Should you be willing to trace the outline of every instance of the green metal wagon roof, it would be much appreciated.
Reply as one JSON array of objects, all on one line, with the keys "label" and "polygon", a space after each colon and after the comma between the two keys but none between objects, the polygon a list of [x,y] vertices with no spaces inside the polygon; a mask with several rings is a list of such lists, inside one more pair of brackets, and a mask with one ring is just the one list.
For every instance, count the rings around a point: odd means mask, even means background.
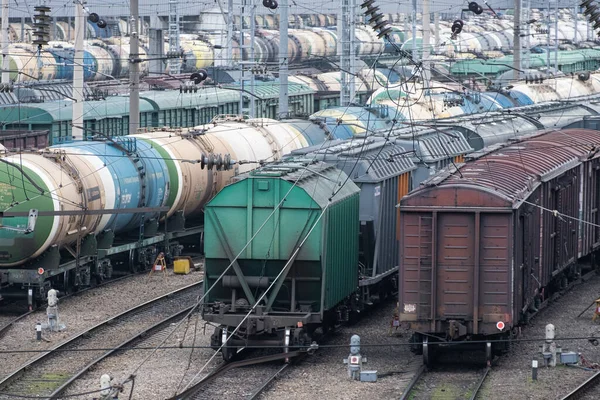
[{"label": "green metal wagon roof", "polygon": [[221,104],[231,102],[239,102],[239,92],[217,88],[201,88],[198,92],[190,93],[181,93],[177,90],[141,92],[140,98],[145,100],[152,104],[157,109],[161,110],[187,108],[215,107]]},{"label": "green metal wagon roof", "polygon": [[[265,99],[279,98],[279,92],[280,84],[278,80],[266,82],[255,81],[254,94],[258,97]],[[314,90],[307,86],[302,84],[289,82],[288,85],[288,93],[290,96],[295,95],[306,95],[315,94]],[[223,85],[224,89],[228,87],[234,90],[240,90],[240,84],[231,84],[229,85]],[[246,85],[247,90],[249,90],[249,85]]]},{"label": "green metal wagon roof", "polygon": [[300,162],[287,162],[274,163],[254,171],[244,177],[256,179],[269,177],[282,179],[295,184],[295,186],[302,189],[318,204],[320,208],[324,208],[331,198],[332,205],[352,195],[359,193],[360,189],[351,180],[347,179],[347,174],[328,164],[320,162],[313,163],[298,161]]},{"label": "green metal wagon roof", "polygon": [[[73,101],[69,100],[62,100],[53,102],[41,103],[21,104],[12,106],[8,106],[0,108],[0,119],[4,124],[19,123],[49,123],[72,120],[72,109]],[[84,102],[84,108],[83,112],[84,120],[97,120],[107,118],[123,117],[129,115],[129,98],[124,96],[114,96],[102,101],[88,101]],[[154,111],[154,107],[147,101],[140,99],[140,112],[150,112]]]}]

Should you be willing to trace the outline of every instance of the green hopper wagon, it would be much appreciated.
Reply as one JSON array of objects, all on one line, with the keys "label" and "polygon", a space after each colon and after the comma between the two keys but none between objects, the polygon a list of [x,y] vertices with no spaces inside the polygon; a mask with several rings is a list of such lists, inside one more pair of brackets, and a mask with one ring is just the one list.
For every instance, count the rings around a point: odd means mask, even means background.
[{"label": "green hopper wagon", "polygon": [[346,313],[354,300],[358,282],[359,188],[341,171],[325,163],[295,161],[270,165],[239,177],[215,196],[205,208],[205,272],[203,318],[217,327],[210,343],[217,350],[224,343],[223,357],[228,360],[234,355],[238,347],[264,344],[302,346],[310,343],[312,333],[319,325],[326,329],[336,322],[340,313]]}]

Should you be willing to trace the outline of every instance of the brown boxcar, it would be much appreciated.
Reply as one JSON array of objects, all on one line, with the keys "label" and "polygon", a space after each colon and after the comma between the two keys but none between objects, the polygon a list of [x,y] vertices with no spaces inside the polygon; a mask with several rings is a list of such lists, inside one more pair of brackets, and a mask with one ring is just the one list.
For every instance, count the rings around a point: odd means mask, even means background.
[{"label": "brown boxcar", "polygon": [[[466,162],[427,181],[401,201],[400,208],[402,230],[400,252],[400,319],[408,322],[416,334],[412,340],[424,344],[413,347],[418,352],[433,340],[462,340],[502,335],[509,336],[512,328],[528,321],[545,299],[581,275],[581,264],[578,259],[593,255],[600,244],[599,210],[600,131],[573,129],[560,131],[546,131],[517,143],[497,147],[471,156]],[[431,345],[428,354],[424,353],[425,363],[430,362]]]},{"label": "brown boxcar", "polygon": [[5,147],[6,150],[12,150],[16,151],[21,150],[44,149],[48,146],[48,131],[32,131],[10,130],[0,130],[0,144]]}]

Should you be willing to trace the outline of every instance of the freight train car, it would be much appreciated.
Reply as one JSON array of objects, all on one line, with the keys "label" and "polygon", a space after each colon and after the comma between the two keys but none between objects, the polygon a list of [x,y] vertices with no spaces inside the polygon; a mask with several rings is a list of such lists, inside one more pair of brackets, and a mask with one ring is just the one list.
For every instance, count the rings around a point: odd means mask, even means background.
[{"label": "freight train car", "polygon": [[[217,197],[210,201],[205,210],[205,291],[208,295],[203,306],[203,317],[207,322],[219,324],[211,338],[211,344],[218,349],[223,343],[223,358],[228,361],[236,354],[237,348],[265,342],[264,335],[280,344],[284,338],[282,328],[293,346],[309,345],[312,331],[322,324],[331,326],[336,322],[338,313],[351,309],[353,300],[351,296],[358,284],[358,234],[359,188],[349,180],[344,186],[337,183],[346,181],[346,175],[328,164],[300,163],[277,164],[262,168],[223,189]],[[233,337],[225,341],[249,311],[254,311]],[[256,234],[249,247],[245,245]]]},{"label": "freight train car", "polygon": [[[526,323],[550,297],[581,276],[583,268],[597,268],[596,260],[600,239],[596,227],[600,222],[598,215],[600,182],[597,171],[600,166],[600,155],[596,150],[600,143],[600,131],[568,128],[562,131],[547,131],[514,144],[497,146],[472,155],[457,168],[453,166],[428,180],[400,202],[401,257],[399,302],[401,321],[406,321],[416,333],[412,337],[415,351],[422,352],[425,365],[433,364],[436,347],[448,341],[483,339],[511,338],[518,326]],[[504,350],[508,342],[489,342],[485,347],[489,363],[494,352]]]},{"label": "freight train car", "polygon": [[[166,126],[173,128],[186,128],[210,123],[217,115],[235,115],[239,113],[240,88],[235,85],[225,87],[204,87],[189,93],[182,93],[178,91],[150,91],[140,93],[140,128],[156,128]],[[38,103],[12,104],[0,108],[0,130],[36,130],[49,131],[49,144],[57,144],[73,140],[71,123],[72,119],[72,100],[62,100]],[[90,139],[101,134],[112,136],[121,136],[129,133],[129,98],[122,96],[110,96],[105,99],[84,102],[83,123],[85,139]],[[256,116],[260,118],[278,117],[278,82],[256,82]],[[312,113],[314,91],[305,86],[296,84],[290,84],[289,93],[289,108],[291,114],[306,115]],[[63,93],[69,89],[60,87],[54,89],[42,85],[37,86],[42,93],[49,91]],[[32,89],[22,91],[23,95],[30,93],[34,98],[37,93]],[[248,105],[250,95],[244,93],[244,105]]]},{"label": "freight train car", "polygon": [[[334,141],[295,151],[280,163],[270,165],[236,178],[236,182],[226,187],[207,204],[205,223],[205,292],[208,296],[203,307],[203,319],[217,325],[211,340],[212,346],[228,361],[239,347],[266,344],[286,345],[288,335],[290,347],[309,344],[315,328],[329,329],[387,298],[396,291],[398,265],[397,216],[396,204],[409,190],[416,167],[412,153],[392,139],[366,137],[350,140]],[[324,213],[321,220],[317,217],[328,208],[329,198],[337,207]],[[332,194],[339,190],[350,197],[342,199]],[[306,237],[307,245],[295,251]]]},{"label": "freight train car", "polygon": [[[0,208],[3,212],[0,246],[0,297],[27,297],[30,305],[41,299],[50,288],[68,291],[112,276],[115,269],[136,271],[150,267],[159,251],[164,251],[168,258],[178,255],[183,241],[191,242],[196,248],[200,247],[202,228],[201,214],[204,204],[236,174],[251,170],[262,162],[277,160],[290,151],[309,145],[304,136],[293,127],[270,120],[239,121],[234,119],[222,118],[209,125],[191,129],[161,129],[130,136],[85,142],[81,141],[50,147],[41,153],[9,154],[1,159],[6,166],[0,172]],[[34,232],[23,229],[30,209],[40,210]]]}]

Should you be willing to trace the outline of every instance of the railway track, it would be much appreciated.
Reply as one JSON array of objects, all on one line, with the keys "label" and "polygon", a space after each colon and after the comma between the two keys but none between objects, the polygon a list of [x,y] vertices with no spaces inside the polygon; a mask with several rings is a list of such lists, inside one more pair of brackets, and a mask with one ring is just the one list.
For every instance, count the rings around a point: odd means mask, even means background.
[{"label": "railway track", "polygon": [[571,392],[561,399],[564,400],[573,400],[578,399],[585,395],[589,393],[592,388],[596,386],[600,383],[600,371],[597,371],[590,377],[580,385]]},{"label": "railway track", "polygon": [[59,397],[76,379],[102,360],[145,334],[154,332],[174,319],[188,312],[196,302],[202,282],[200,281],[167,293],[110,318],[61,343],[28,362],[0,381],[0,397],[4,394],[15,394],[54,399]]},{"label": "railway track", "polygon": [[[290,368],[292,360],[298,361],[308,354],[304,351],[294,351],[286,354],[280,353],[246,359],[239,361],[221,364],[213,371],[181,393],[168,400],[196,400],[218,398],[233,398],[256,399],[266,390],[273,381]],[[290,363],[282,364],[275,362],[283,360],[290,357]]]},{"label": "railway track", "polygon": [[415,374],[400,398],[400,400],[417,399],[423,399],[446,398],[459,399],[476,400],[483,384],[488,375],[491,368],[487,367],[483,370],[466,370],[460,371],[456,369],[433,370],[429,370],[423,365]]},{"label": "railway track", "polygon": [[[98,285],[92,286],[61,296],[59,300],[62,300],[70,297],[79,295],[93,289],[97,289],[101,287],[115,283],[136,276],[132,274],[133,275],[126,275],[113,279],[108,280]],[[32,310],[30,310],[11,319],[5,324],[0,326],[0,338],[2,338],[7,331],[16,323],[20,321],[26,317],[34,313],[43,309],[47,305],[43,304]]]}]

